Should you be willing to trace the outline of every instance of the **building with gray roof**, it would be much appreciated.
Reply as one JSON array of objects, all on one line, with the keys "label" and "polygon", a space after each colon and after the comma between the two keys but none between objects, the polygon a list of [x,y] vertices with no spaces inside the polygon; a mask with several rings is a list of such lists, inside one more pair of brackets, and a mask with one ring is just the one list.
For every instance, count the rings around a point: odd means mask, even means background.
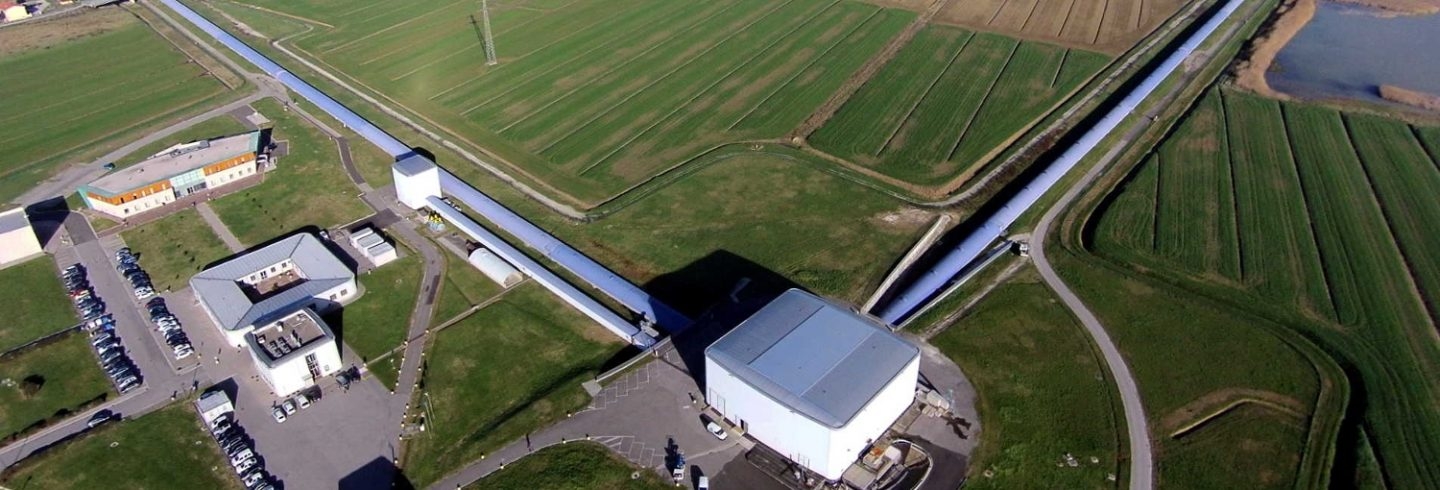
[{"label": "building with gray roof", "polygon": [[337,308],[355,297],[359,293],[354,273],[342,262],[314,235],[302,232],[207,269],[190,279],[190,285],[197,299],[230,343],[238,347],[246,346],[245,335],[259,326],[307,307],[321,313]]},{"label": "building with gray roof", "polygon": [[912,404],[918,376],[920,350],[875,320],[803,291],[791,289],[780,296],[705,349],[706,401],[733,425],[783,455],[829,479],[836,480]]}]

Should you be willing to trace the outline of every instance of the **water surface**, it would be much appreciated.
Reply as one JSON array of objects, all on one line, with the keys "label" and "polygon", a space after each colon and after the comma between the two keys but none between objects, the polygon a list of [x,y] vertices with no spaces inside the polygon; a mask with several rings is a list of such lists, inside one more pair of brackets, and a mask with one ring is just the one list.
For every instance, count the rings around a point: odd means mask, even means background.
[{"label": "water surface", "polygon": [[1440,15],[1410,16],[1394,16],[1375,9],[1321,1],[1314,18],[1280,51],[1266,79],[1275,90],[1305,98],[1351,98],[1379,102],[1378,85],[1387,84],[1440,95]]}]

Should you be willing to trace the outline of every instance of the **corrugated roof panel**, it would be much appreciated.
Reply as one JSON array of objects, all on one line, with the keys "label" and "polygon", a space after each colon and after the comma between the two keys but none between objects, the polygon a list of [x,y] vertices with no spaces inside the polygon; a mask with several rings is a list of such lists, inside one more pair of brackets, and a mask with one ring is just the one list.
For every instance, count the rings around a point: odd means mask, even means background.
[{"label": "corrugated roof panel", "polygon": [[805,292],[793,289],[783,294],[706,349],[706,356],[772,399],[819,423],[835,428],[843,427],[905,367],[919,356],[919,350],[875,321]]},{"label": "corrugated roof panel", "polygon": [[776,342],[763,354],[749,364],[754,369],[794,393],[803,393],[844,360],[859,344],[874,333],[873,329],[856,325],[847,312],[829,308],[818,310]]}]

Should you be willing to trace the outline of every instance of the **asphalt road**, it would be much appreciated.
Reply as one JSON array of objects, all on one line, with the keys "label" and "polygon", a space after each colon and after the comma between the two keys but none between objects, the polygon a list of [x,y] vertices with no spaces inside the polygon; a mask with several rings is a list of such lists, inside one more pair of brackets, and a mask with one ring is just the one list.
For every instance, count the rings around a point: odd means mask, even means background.
[{"label": "asphalt road", "polygon": [[[1182,73],[1184,79],[1174,87],[1118,141],[1109,147],[1106,153],[1047,210],[1035,227],[1031,240],[1031,253],[1035,264],[1045,282],[1080,321],[1101,351],[1119,392],[1125,416],[1130,457],[1129,480],[1131,490],[1148,490],[1154,487],[1154,472],[1153,449],[1148,428],[1148,422],[1137,384],[1123,356],[1100,321],[1057,274],[1045,254],[1045,241],[1055,219],[1114,162],[1118,155],[1136,141],[1155,122],[1157,113],[1170,106],[1180,94],[1194,82],[1199,73],[1195,68],[1208,65],[1215,55],[1215,48],[1195,52],[1187,62]],[[1239,24],[1231,24],[1222,36],[1228,41],[1239,31]],[[1250,13],[1254,14],[1257,3],[1252,5]],[[1241,20],[1249,17],[1237,15]]]}]

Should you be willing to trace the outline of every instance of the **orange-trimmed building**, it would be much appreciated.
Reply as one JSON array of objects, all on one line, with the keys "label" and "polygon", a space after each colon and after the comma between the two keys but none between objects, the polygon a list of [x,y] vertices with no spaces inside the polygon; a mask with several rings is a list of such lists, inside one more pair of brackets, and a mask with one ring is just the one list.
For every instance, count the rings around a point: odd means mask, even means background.
[{"label": "orange-trimmed building", "polygon": [[192,193],[224,186],[260,172],[256,159],[260,149],[261,132],[255,132],[176,145],[132,166],[108,175],[80,187],[78,191],[87,206],[96,211],[121,219],[162,207]]}]

